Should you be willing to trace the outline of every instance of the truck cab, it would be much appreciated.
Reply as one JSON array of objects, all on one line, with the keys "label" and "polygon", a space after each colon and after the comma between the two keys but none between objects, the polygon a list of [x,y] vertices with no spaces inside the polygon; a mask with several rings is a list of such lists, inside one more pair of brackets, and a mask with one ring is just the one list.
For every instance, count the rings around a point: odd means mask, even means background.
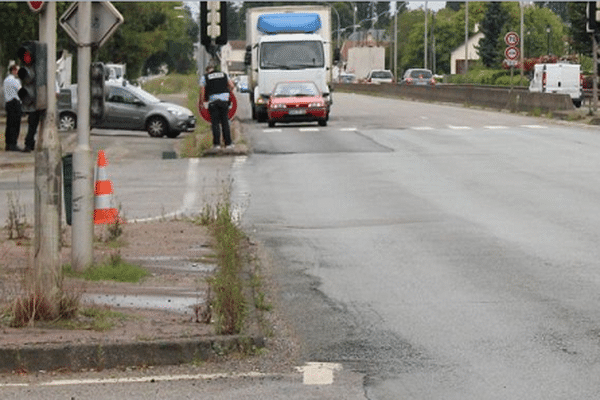
[{"label": "truck cab", "polygon": [[264,122],[267,116],[266,105],[273,89],[278,82],[289,81],[312,81],[317,85],[328,105],[327,116],[332,102],[330,85],[332,70],[330,8],[321,6],[284,6],[280,7],[251,8],[247,12],[247,41],[245,62],[248,68],[250,98],[252,109],[252,118]]}]

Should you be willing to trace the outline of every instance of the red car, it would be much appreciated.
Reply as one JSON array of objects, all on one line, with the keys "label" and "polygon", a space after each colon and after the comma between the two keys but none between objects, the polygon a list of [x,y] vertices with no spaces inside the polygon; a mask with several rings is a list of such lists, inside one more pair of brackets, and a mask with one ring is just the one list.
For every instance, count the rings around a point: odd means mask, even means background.
[{"label": "red car", "polygon": [[328,110],[327,105],[322,95],[314,82],[308,81],[294,81],[290,82],[281,82],[276,84],[267,104],[268,123],[269,127],[274,127],[276,122],[285,122],[318,121],[320,126],[326,126],[328,118]]}]

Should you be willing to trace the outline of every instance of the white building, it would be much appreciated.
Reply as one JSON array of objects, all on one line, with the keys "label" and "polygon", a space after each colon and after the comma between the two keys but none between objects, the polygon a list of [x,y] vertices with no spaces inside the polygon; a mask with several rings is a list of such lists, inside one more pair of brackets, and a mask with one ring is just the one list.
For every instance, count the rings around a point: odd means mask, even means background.
[{"label": "white building", "polygon": [[[451,52],[451,74],[460,74],[464,72],[465,60],[465,42]],[[483,32],[479,32],[479,28],[476,24],[475,28],[477,33],[470,37],[467,43],[467,57],[469,62],[469,66],[480,59],[476,46],[478,46],[479,42],[484,36]]]}]

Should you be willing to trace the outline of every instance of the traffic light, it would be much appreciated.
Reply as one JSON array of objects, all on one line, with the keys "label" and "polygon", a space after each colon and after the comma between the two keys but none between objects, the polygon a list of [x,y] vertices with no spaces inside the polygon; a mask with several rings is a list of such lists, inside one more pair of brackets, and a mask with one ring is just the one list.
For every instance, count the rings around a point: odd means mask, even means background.
[{"label": "traffic light", "polygon": [[105,84],[106,70],[105,65],[101,62],[96,62],[91,65],[90,70],[90,117],[91,127],[97,124],[104,118],[105,98]]},{"label": "traffic light", "polygon": [[21,81],[22,86],[18,93],[19,98],[21,99],[23,111],[28,112],[39,110],[43,110],[47,108],[47,44],[36,41],[29,41],[22,44],[17,53],[21,66],[18,72],[18,76]]},{"label": "traffic light", "polygon": [[592,33],[596,32],[598,25],[599,20],[600,22],[600,2],[593,1],[595,2],[588,2],[586,9],[586,30],[588,33]]},{"label": "traffic light", "polygon": [[227,2],[208,1],[210,2],[201,2],[200,5],[201,44],[208,49],[211,47],[212,39],[214,39],[217,45],[225,45],[227,42]]}]

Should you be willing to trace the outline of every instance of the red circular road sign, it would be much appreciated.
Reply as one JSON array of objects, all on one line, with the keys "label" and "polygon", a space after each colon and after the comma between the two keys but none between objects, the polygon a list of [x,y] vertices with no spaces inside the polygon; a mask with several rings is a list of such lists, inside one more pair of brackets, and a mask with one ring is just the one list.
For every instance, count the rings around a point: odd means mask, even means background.
[{"label": "red circular road sign", "polygon": [[44,6],[45,2],[43,1],[27,1],[27,3],[31,11],[38,12],[42,10]]},{"label": "red circular road sign", "polygon": [[505,51],[505,55],[506,59],[511,60],[516,60],[519,58],[520,52],[518,48],[514,47],[510,46],[512,47],[507,47]]},{"label": "red circular road sign", "polygon": [[507,45],[513,47],[518,45],[519,43],[519,35],[515,32],[508,32],[505,36],[504,40]]},{"label": "red circular road sign", "polygon": [[[233,92],[230,92],[230,96],[231,104],[228,113],[228,119],[232,119],[237,109],[237,100]],[[198,104],[198,109],[200,114],[206,122],[211,122],[210,114],[208,109],[204,107],[204,103],[200,101]]]}]

